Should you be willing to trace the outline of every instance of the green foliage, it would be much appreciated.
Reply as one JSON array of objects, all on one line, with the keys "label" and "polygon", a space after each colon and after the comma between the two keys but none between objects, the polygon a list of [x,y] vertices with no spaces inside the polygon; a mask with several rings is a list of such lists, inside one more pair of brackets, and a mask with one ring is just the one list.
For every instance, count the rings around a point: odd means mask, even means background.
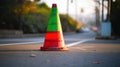
[{"label": "green foliage", "polygon": [[74,19],[69,16],[62,14],[60,14],[60,17],[63,30],[63,31],[67,32],[65,31],[74,31],[76,28],[77,23],[73,20]]},{"label": "green foliage", "polygon": [[[25,24],[24,28],[25,26],[24,31],[24,33],[42,33],[46,32],[48,21],[48,20],[50,16],[50,11],[51,9],[44,3],[42,3],[38,5],[38,9],[37,9],[36,13],[31,13],[33,14],[30,13],[24,16],[27,16],[25,18],[26,20],[24,26]],[[62,26],[63,31],[66,32],[71,31],[75,31],[77,27],[78,23],[71,17],[64,14],[60,14],[60,18]]]},{"label": "green foliage", "polygon": [[29,11],[29,13],[25,15],[25,21],[24,28],[25,26],[24,30],[24,33],[45,33],[47,27],[48,17],[49,19],[50,8],[48,8],[48,7],[45,3],[41,3],[41,4],[36,7],[38,7],[36,11],[37,12],[32,13],[34,12],[30,13]]},{"label": "green foliage", "polygon": [[14,29],[21,30],[23,25],[24,21],[23,15],[27,14],[29,12],[34,12],[36,10],[37,4],[35,2],[31,2],[26,0],[11,0],[13,1],[9,0],[2,0],[0,3],[0,8],[1,6],[0,11],[0,20],[1,24],[0,22],[0,28],[3,29]]},{"label": "green foliage", "polygon": [[[0,14],[0,28],[3,29],[12,29],[23,30],[24,33],[45,33],[46,31],[47,26],[49,17],[50,17],[50,12],[51,8],[48,7],[45,3],[37,4],[36,3],[37,0],[35,2],[31,2],[27,0],[4,0],[4,1],[2,0],[0,6],[4,7],[2,8],[0,8],[1,9]],[[64,32],[69,31],[75,31],[76,29],[77,27],[78,29],[78,24],[74,19],[69,16],[62,14],[60,14],[60,18],[62,26]]]},{"label": "green foliage", "polygon": [[[11,8],[15,6],[13,5],[17,5],[16,4],[15,0],[12,1],[8,0],[2,0],[0,3],[0,28],[3,29],[12,29],[16,28],[15,24],[16,26],[18,23],[16,25],[15,21],[16,21],[15,18],[16,20],[16,15],[12,12],[13,8]],[[13,26],[14,26],[14,27],[13,28]]]}]

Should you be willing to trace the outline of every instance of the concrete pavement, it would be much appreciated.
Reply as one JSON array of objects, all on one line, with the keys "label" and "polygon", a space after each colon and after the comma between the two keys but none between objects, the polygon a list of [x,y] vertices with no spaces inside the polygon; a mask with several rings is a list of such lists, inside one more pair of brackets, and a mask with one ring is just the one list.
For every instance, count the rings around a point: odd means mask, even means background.
[{"label": "concrete pavement", "polygon": [[[69,49],[69,51],[78,52],[120,52],[120,44],[78,44],[80,45],[76,45],[74,46],[68,47]],[[42,44],[21,44],[23,45],[19,44],[21,45],[14,45],[0,46],[0,52],[3,51],[39,51]]]}]

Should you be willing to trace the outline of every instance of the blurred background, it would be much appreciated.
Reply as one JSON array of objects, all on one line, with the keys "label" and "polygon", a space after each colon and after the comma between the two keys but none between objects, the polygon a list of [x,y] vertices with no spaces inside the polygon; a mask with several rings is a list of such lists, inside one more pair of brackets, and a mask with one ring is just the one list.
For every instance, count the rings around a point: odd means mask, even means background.
[{"label": "blurred background", "polygon": [[[79,33],[85,31],[92,31],[97,32],[99,27],[100,26],[102,21],[106,21],[110,16],[110,20],[112,25],[112,35],[115,36],[120,36],[120,19],[119,21],[120,13],[120,0],[11,0],[1,0],[0,5],[0,37],[5,37],[9,35],[18,35],[16,36],[27,34],[39,34],[43,33],[43,35],[46,31],[49,17],[50,17],[50,11],[53,3],[56,3],[58,7],[59,14],[62,26],[63,32],[75,32]],[[109,6],[110,5],[110,15],[107,11]],[[110,1],[110,4],[109,3]]]}]

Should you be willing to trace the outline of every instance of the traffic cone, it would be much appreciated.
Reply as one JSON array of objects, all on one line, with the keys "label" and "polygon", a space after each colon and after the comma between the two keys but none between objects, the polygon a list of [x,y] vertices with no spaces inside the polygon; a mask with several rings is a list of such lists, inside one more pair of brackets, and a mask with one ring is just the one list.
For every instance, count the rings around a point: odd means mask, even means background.
[{"label": "traffic cone", "polygon": [[44,43],[44,46],[40,48],[40,50],[45,51],[57,51],[68,50],[68,49],[65,45],[62,31],[60,20],[58,12],[57,5],[56,4],[52,4],[52,11],[51,9],[50,17],[48,23],[47,30]]}]

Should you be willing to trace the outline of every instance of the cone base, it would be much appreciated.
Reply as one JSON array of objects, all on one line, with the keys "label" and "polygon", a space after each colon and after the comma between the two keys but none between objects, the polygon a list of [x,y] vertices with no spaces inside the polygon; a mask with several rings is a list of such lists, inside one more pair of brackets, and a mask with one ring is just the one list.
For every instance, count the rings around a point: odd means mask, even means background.
[{"label": "cone base", "polygon": [[69,49],[66,47],[60,47],[62,48],[56,47],[41,47],[40,50],[43,51],[67,51]]}]

